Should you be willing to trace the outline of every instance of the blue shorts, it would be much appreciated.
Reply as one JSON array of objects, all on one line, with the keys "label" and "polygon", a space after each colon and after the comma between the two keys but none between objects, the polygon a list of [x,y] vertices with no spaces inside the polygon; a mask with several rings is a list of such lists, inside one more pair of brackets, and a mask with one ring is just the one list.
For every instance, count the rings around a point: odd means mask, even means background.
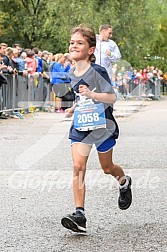
[{"label": "blue shorts", "polygon": [[[115,146],[116,142],[116,140],[111,137],[105,140],[105,141],[101,143],[102,142],[98,142],[94,143],[98,152],[103,153],[107,152]],[[71,139],[71,145],[74,143],[83,143],[77,140]],[[90,145],[94,145],[92,144],[87,144]]]}]

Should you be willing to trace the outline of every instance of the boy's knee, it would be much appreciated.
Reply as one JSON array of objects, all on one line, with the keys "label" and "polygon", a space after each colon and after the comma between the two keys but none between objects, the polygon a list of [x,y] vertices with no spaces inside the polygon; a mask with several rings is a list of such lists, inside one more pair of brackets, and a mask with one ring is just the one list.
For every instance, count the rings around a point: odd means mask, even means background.
[{"label": "boy's knee", "polygon": [[74,176],[78,176],[83,174],[82,173],[84,174],[85,169],[86,168],[79,164],[74,164],[73,169]]}]

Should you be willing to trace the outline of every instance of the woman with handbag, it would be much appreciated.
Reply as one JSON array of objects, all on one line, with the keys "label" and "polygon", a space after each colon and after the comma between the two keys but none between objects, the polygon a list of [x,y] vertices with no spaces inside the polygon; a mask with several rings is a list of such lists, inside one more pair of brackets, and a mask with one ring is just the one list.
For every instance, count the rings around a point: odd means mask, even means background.
[{"label": "woman with handbag", "polygon": [[68,85],[66,84],[70,83],[70,79],[68,77],[68,72],[70,68],[70,65],[68,65],[65,67],[64,68],[65,58],[64,56],[61,52],[57,57],[57,62],[53,63],[50,68],[50,72],[52,88],[53,92],[56,96],[56,106],[55,110],[57,113],[61,113],[65,111],[62,108],[62,97],[69,91],[68,89]]}]

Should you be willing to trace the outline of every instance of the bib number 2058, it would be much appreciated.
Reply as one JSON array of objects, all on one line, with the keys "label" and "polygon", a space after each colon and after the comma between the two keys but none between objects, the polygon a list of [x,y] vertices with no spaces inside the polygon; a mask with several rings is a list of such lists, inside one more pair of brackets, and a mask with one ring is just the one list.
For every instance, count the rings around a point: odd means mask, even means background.
[{"label": "bib number 2058", "polygon": [[80,124],[89,122],[88,123],[94,122],[98,122],[99,120],[99,114],[97,113],[88,113],[86,114],[79,114],[78,117],[78,123]]},{"label": "bib number 2058", "polygon": [[100,103],[101,104],[90,104],[86,105],[86,104],[83,105],[75,108],[74,113],[74,128],[75,128],[81,131],[85,131],[97,129],[106,127],[106,120],[105,116],[104,105]]}]

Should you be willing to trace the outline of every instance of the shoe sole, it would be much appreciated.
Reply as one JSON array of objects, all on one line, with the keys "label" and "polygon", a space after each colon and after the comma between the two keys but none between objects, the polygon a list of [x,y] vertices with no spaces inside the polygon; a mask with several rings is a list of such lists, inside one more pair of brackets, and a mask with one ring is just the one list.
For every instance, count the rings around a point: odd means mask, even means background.
[{"label": "shoe sole", "polygon": [[62,218],[61,223],[63,226],[64,227],[71,230],[75,232],[86,233],[86,228],[80,226],[75,222],[71,219],[67,217],[63,217],[65,218]]},{"label": "shoe sole", "polygon": [[133,201],[129,202],[129,204],[124,207],[120,207],[120,206],[118,207],[122,210],[127,210],[130,206],[132,202]]},{"label": "shoe sole", "polygon": [[[130,206],[132,202],[132,192],[131,195],[131,200],[128,205],[124,206],[126,207],[120,207],[120,206],[118,207],[122,210],[127,210]],[[129,188],[131,189],[132,181],[132,179],[130,177],[129,184],[130,184]]]}]

